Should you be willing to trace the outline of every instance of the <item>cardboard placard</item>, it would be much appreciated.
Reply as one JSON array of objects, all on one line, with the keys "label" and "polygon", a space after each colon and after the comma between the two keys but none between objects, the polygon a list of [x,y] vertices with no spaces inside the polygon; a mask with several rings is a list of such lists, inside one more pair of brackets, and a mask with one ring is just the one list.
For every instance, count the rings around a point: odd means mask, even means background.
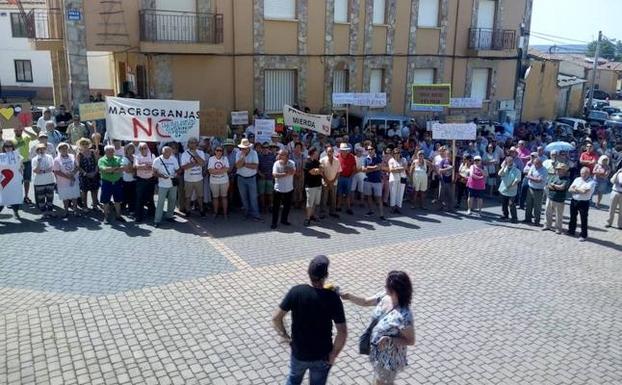
[{"label": "cardboard placard", "polygon": [[30,103],[16,103],[14,104],[0,104],[0,129],[10,129],[18,127],[25,127],[32,126],[32,114],[31,109],[32,107]]},{"label": "cardboard placard", "polygon": [[201,135],[205,136],[226,137],[228,128],[227,124],[228,120],[228,115],[224,110],[213,108],[209,108],[201,111]]},{"label": "cardboard placard", "polygon": [[106,118],[106,102],[99,102],[97,103],[85,103],[79,105],[79,113],[81,121],[85,121],[102,120]]}]

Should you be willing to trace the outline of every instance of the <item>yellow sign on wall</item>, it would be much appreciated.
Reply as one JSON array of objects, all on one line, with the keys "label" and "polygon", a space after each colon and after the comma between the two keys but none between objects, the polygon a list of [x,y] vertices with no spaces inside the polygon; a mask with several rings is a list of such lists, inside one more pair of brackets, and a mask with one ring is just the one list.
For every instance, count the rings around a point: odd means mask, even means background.
[{"label": "yellow sign on wall", "polygon": [[417,106],[430,106],[449,107],[451,104],[451,84],[412,84],[412,105]]}]

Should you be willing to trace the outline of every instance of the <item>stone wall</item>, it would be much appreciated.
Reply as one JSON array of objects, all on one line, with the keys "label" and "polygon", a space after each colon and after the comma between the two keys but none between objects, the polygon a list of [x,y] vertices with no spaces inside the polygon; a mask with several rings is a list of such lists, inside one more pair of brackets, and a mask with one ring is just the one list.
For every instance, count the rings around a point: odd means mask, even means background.
[{"label": "stone wall", "polygon": [[83,0],[64,0],[65,12],[69,9],[79,9],[83,16],[78,20],[65,20],[65,42],[68,60],[70,93],[73,105],[73,109],[77,109],[78,104],[88,102],[90,93],[89,86],[87,55],[86,32],[84,13]]}]

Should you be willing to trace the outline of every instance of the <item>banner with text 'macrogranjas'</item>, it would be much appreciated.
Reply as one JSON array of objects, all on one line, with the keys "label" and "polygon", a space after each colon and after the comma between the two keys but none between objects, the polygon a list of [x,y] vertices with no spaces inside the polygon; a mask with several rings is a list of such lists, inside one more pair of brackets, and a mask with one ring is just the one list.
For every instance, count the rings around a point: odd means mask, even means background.
[{"label": "banner with text 'macrogranjas'", "polygon": [[106,97],[106,123],[110,138],[129,141],[164,142],[170,141],[185,142],[191,137],[198,137],[200,132],[199,110],[200,106],[198,101],[163,100],[155,99],[135,99],[112,97]]}]

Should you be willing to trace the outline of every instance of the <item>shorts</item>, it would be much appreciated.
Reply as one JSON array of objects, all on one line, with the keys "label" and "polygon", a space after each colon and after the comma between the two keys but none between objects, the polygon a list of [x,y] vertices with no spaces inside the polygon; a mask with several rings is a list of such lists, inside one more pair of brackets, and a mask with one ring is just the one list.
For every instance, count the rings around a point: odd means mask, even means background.
[{"label": "shorts", "polygon": [[212,194],[212,198],[216,199],[220,197],[225,198],[227,197],[229,187],[229,183],[225,183],[215,184],[210,183],[210,189]]},{"label": "shorts", "polygon": [[185,181],[184,184],[184,189],[185,197],[188,199],[192,198],[194,192],[196,199],[202,198],[204,194],[204,191],[203,180],[196,182],[191,182]]},{"label": "shorts", "polygon": [[114,203],[121,203],[123,200],[123,185],[122,180],[119,180],[115,183],[103,180],[101,182],[101,186],[100,203],[107,204],[111,202],[111,198],[114,198]]},{"label": "shorts", "polygon": [[356,174],[352,179],[351,193],[357,191],[362,194],[364,193],[364,184],[365,174]]},{"label": "shorts", "polygon": [[23,164],[23,182],[30,182],[32,179],[32,165],[31,161],[24,161]]},{"label": "shorts", "polygon": [[312,208],[316,206],[320,205],[322,192],[322,187],[307,187],[306,189],[305,187],[306,195],[306,207],[308,208]]},{"label": "shorts", "polygon": [[415,172],[413,175],[413,190],[417,192],[423,192],[427,191],[428,187],[428,178],[427,173],[419,172]]},{"label": "shorts", "polygon": [[472,198],[482,198],[482,194],[484,190],[480,190],[469,188],[468,189],[469,197]]},{"label": "shorts", "polygon": [[365,181],[364,185],[365,195],[369,196],[382,197],[383,187],[383,186],[382,182],[374,183]]},{"label": "shorts", "polygon": [[336,193],[337,191],[337,196],[349,195],[351,191],[352,181],[352,177],[350,177],[340,176],[338,181],[337,188]]},{"label": "shorts", "polygon": [[257,189],[258,195],[272,195],[274,190],[274,186],[273,181],[272,179],[268,179],[258,178],[257,181]]}]

